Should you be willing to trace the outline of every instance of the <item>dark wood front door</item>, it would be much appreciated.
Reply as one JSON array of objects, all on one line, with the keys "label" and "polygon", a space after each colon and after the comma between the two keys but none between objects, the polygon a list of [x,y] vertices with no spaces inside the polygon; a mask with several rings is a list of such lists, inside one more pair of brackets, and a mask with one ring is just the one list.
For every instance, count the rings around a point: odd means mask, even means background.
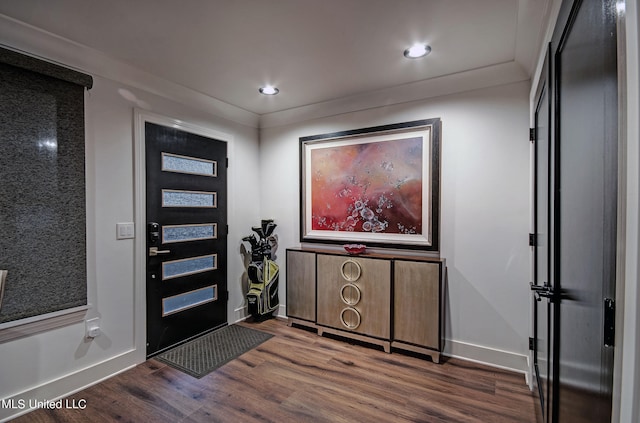
[{"label": "dark wood front door", "polygon": [[227,324],[227,288],[226,284],[227,232],[226,143],[179,129],[146,122],[145,129],[147,258],[146,286],[147,298],[147,356],[152,356],[172,346],[216,328]]}]

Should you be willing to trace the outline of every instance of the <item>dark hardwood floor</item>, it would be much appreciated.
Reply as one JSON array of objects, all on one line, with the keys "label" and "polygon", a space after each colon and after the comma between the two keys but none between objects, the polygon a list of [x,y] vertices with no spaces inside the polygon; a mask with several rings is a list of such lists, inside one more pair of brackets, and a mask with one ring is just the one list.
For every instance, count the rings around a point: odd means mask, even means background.
[{"label": "dark hardwood floor", "polygon": [[274,319],[259,323],[241,323],[250,327],[274,334],[273,338],[202,378],[197,379],[152,359],[132,369],[68,397],[69,404],[86,404],[85,409],[40,409],[18,418],[14,422],[221,422],[512,422],[535,422],[534,399],[525,382],[524,376],[456,359],[443,359],[441,364],[435,364],[428,359],[397,352],[388,355],[380,349],[319,336],[305,329],[287,327],[285,322]]}]

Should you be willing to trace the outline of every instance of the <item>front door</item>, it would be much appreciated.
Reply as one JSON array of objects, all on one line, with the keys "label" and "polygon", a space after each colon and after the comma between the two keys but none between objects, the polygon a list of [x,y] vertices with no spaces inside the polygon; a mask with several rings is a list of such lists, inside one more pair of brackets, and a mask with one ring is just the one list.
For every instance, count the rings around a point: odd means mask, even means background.
[{"label": "front door", "polygon": [[147,356],[152,356],[186,340],[227,324],[226,249],[227,242],[226,213],[227,196],[226,183],[226,143],[221,141],[179,129],[146,122],[144,129],[145,134],[147,255],[146,279],[147,311]]}]

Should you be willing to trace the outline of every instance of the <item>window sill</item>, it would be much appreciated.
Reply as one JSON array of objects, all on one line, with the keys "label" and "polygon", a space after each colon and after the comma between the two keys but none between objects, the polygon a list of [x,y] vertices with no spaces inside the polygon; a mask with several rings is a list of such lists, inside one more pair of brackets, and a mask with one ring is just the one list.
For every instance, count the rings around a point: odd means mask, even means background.
[{"label": "window sill", "polygon": [[10,322],[0,324],[0,343],[4,343],[9,341],[69,325],[75,323],[83,321],[87,311],[91,305],[85,305],[42,315]]}]

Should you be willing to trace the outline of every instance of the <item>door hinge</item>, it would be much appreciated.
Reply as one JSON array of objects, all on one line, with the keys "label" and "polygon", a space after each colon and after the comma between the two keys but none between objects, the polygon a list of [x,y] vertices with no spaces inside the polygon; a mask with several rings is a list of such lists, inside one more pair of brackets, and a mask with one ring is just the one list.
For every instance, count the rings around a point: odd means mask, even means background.
[{"label": "door hinge", "polygon": [[229,231],[229,225],[224,225],[226,226],[225,231],[226,229],[226,234],[228,237]]},{"label": "door hinge", "polygon": [[529,131],[529,140],[530,142],[534,142],[536,139],[536,129],[534,128],[530,128]]},{"label": "door hinge", "polygon": [[228,156],[225,160],[225,167],[228,168],[229,166],[229,161]]},{"label": "door hinge", "polygon": [[615,337],[615,300],[608,298],[604,298],[604,346],[610,347],[614,347]]},{"label": "door hinge", "polygon": [[529,236],[529,246],[535,247],[537,243],[536,240],[536,235],[532,233],[530,233]]},{"label": "door hinge", "polygon": [[535,349],[535,339],[531,337],[528,338],[529,342],[529,350],[532,351]]}]

